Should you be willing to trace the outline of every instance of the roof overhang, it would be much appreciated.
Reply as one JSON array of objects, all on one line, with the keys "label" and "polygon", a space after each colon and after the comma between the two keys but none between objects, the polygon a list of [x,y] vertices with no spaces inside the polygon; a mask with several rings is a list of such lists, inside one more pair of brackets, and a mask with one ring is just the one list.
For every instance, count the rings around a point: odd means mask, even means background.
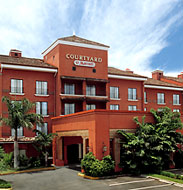
[{"label": "roof overhang", "polygon": [[8,69],[23,70],[29,70],[33,71],[46,72],[56,73],[57,71],[57,69],[51,68],[36,67],[30,66],[15,65],[9,64],[1,64],[1,69],[5,68]]},{"label": "roof overhang", "polygon": [[113,78],[120,79],[131,80],[142,81],[146,81],[147,79],[148,78],[135,77],[129,76],[115,75],[108,74],[108,78]]},{"label": "roof overhang", "polygon": [[171,90],[179,91],[183,91],[183,88],[170,87],[166,86],[150,85],[144,85],[145,88],[149,88],[158,89]]},{"label": "roof overhang", "polygon": [[67,45],[82,47],[96,49],[108,51],[109,48],[101,46],[94,45],[82,43],[68,41],[60,40],[56,40],[53,44],[44,51],[42,53],[43,57],[44,56],[47,54],[58,45],[60,44]]}]

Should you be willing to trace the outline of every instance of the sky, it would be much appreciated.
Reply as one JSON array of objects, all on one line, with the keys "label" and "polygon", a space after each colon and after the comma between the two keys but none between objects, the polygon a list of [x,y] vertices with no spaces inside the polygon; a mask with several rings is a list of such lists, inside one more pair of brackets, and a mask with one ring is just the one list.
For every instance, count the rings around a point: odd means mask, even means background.
[{"label": "sky", "polygon": [[48,47],[57,39],[61,37],[71,36],[75,33],[77,36],[105,44],[111,46],[108,53],[109,59],[108,65],[114,67],[121,69],[129,68],[135,72],[143,75],[150,76],[152,71],[158,69],[163,70],[166,75],[175,76],[183,71],[183,0],[50,0],[7,0],[5,1],[1,0],[0,9],[0,54],[8,55],[10,49],[16,49],[21,50],[24,57],[42,58],[42,52]]}]

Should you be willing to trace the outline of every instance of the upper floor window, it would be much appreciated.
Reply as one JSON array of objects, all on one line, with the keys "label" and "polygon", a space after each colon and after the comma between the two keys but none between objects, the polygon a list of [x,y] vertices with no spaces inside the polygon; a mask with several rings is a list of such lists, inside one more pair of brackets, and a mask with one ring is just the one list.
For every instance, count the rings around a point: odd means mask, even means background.
[{"label": "upper floor window", "polygon": [[137,99],[136,94],[136,88],[128,88],[128,100],[136,100]]},{"label": "upper floor window", "polygon": [[[43,123],[42,125],[40,124],[41,125],[37,124],[36,127],[36,129],[42,132],[43,134],[44,132],[47,136],[48,132],[48,123]],[[35,134],[38,135],[38,133]]]},{"label": "upper floor window", "polygon": [[180,112],[180,110],[178,109],[173,109],[173,112]]},{"label": "upper floor window", "polygon": [[148,93],[144,92],[144,102],[147,103],[147,94]]},{"label": "upper floor window", "polygon": [[11,79],[11,93],[23,93],[23,80],[19,79]]},{"label": "upper floor window", "polygon": [[173,94],[173,105],[179,105],[180,104],[179,99],[179,95],[177,94]]},{"label": "upper floor window", "polygon": [[75,104],[73,103],[65,103],[64,110],[65,115],[75,113]]},{"label": "upper floor window", "polygon": [[96,105],[94,104],[87,104],[86,106],[86,110],[89,110],[96,109]]},{"label": "upper floor window", "polygon": [[129,111],[137,111],[137,106],[131,105],[129,105],[128,108]]},{"label": "upper floor window", "polygon": [[67,94],[75,94],[75,85],[73,84],[65,83],[64,86],[64,93]]},{"label": "upper floor window", "polygon": [[157,103],[160,104],[164,104],[165,102],[164,93],[157,93]]},{"label": "upper floor window", "polygon": [[117,87],[110,87],[110,98],[115,99],[119,99],[119,88]]},{"label": "upper floor window", "polygon": [[36,81],[36,94],[43,95],[47,95],[48,93],[47,86],[47,82],[43,81]]},{"label": "upper floor window", "polygon": [[[17,129],[17,135],[18,137],[22,137],[23,135],[23,127],[21,127]],[[11,129],[11,136],[15,136],[15,129]]]},{"label": "upper floor window", "polygon": [[48,114],[47,115],[48,107],[48,103],[46,102],[36,102],[36,113],[38,114],[42,114],[43,116],[47,116]]},{"label": "upper floor window", "polygon": [[119,110],[119,105],[110,105],[110,110]]},{"label": "upper floor window", "polygon": [[96,94],[96,89],[95,85],[87,85],[86,88],[86,95],[91,96],[95,96]]}]

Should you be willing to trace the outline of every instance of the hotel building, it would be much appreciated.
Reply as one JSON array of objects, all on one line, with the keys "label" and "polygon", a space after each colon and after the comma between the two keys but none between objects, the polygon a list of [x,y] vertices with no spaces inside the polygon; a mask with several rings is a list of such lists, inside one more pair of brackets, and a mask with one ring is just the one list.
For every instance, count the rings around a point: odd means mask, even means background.
[{"label": "hotel building", "polygon": [[[1,69],[0,78],[0,99],[4,96],[8,96],[17,101],[25,97],[36,104],[35,108],[35,112],[44,115],[44,125],[34,127],[46,133],[57,133],[58,137],[54,139],[52,147],[53,157],[53,163],[60,166],[79,161],[87,152],[92,151],[99,160],[104,156],[110,154],[116,162],[116,171],[120,158],[120,147],[119,138],[115,131],[122,129],[133,133],[137,129],[132,117],[138,116],[140,118],[146,114],[146,121],[153,122],[153,117],[149,111],[152,108],[161,110],[161,108],[166,106],[170,108],[174,111],[182,112],[183,106],[182,94],[183,90],[183,75],[182,73],[176,77],[170,77],[164,76],[162,71],[157,70],[152,73],[152,78],[139,75],[128,69],[122,70],[108,66],[108,52],[109,46],[75,36],[72,36],[58,39],[43,52],[43,59],[35,59],[22,57],[22,52],[14,49],[10,50],[9,56],[5,55],[0,55],[0,65]],[[29,157],[37,154],[36,150],[32,147],[32,142],[37,134],[25,128],[18,129],[20,153],[25,154]],[[13,141],[14,131],[5,125],[0,128],[0,143],[4,148],[7,153],[13,150]],[[7,117],[7,109],[5,103],[0,103],[0,113],[3,117]]]}]

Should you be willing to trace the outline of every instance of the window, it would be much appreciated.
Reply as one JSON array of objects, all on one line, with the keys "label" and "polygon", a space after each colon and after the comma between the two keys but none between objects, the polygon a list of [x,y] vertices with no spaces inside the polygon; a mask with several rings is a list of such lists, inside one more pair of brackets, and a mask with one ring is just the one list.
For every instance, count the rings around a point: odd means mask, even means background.
[{"label": "window", "polygon": [[164,94],[165,93],[157,93],[157,103],[160,104],[164,104],[165,103]]},{"label": "window", "polygon": [[95,85],[87,85],[86,88],[86,95],[91,96],[95,96],[96,94],[96,89]]},{"label": "window", "polygon": [[67,94],[75,94],[75,86],[76,85],[72,84],[65,83],[64,86],[64,93]]},{"label": "window", "polygon": [[147,108],[144,108],[144,111],[147,111]]},{"label": "window", "polygon": [[48,94],[47,87],[47,82],[43,81],[36,81],[36,94],[43,95],[47,95]]},{"label": "window", "polygon": [[[22,137],[23,135],[23,127],[21,127],[17,129],[17,135],[18,137]],[[15,136],[15,129],[11,129],[11,136]]]},{"label": "window", "polygon": [[136,100],[137,99],[136,96],[136,89],[134,88],[128,88],[128,100]]},{"label": "window", "polygon": [[43,114],[41,115],[46,116],[49,114],[47,113],[48,103],[46,102],[36,102],[36,113],[39,114]]},{"label": "window", "polygon": [[163,110],[163,108],[158,108],[157,110],[158,112],[162,112]]},{"label": "window", "polygon": [[[48,134],[48,123],[44,123],[41,125],[37,124],[36,127],[36,129],[42,132],[43,133]],[[38,135],[38,133],[35,134]]]},{"label": "window", "polygon": [[64,111],[65,115],[75,113],[75,104],[73,103],[65,103]]},{"label": "window", "polygon": [[147,94],[148,93],[144,92],[144,102],[147,103]]},{"label": "window", "polygon": [[119,110],[119,105],[110,105],[110,110]]},{"label": "window", "polygon": [[180,110],[178,109],[173,109],[173,112],[180,112]]},{"label": "window", "polygon": [[23,93],[23,80],[17,79],[11,79],[11,93]]},{"label": "window", "polygon": [[87,104],[86,106],[86,110],[89,110],[96,109],[96,105],[94,104]]},{"label": "window", "polygon": [[110,98],[115,99],[119,99],[119,88],[117,87],[110,87]]},{"label": "window", "polygon": [[177,94],[173,94],[173,105],[179,105],[180,104],[179,99],[179,95]]},{"label": "window", "polygon": [[128,108],[129,111],[137,111],[137,106],[135,106],[129,105]]}]

